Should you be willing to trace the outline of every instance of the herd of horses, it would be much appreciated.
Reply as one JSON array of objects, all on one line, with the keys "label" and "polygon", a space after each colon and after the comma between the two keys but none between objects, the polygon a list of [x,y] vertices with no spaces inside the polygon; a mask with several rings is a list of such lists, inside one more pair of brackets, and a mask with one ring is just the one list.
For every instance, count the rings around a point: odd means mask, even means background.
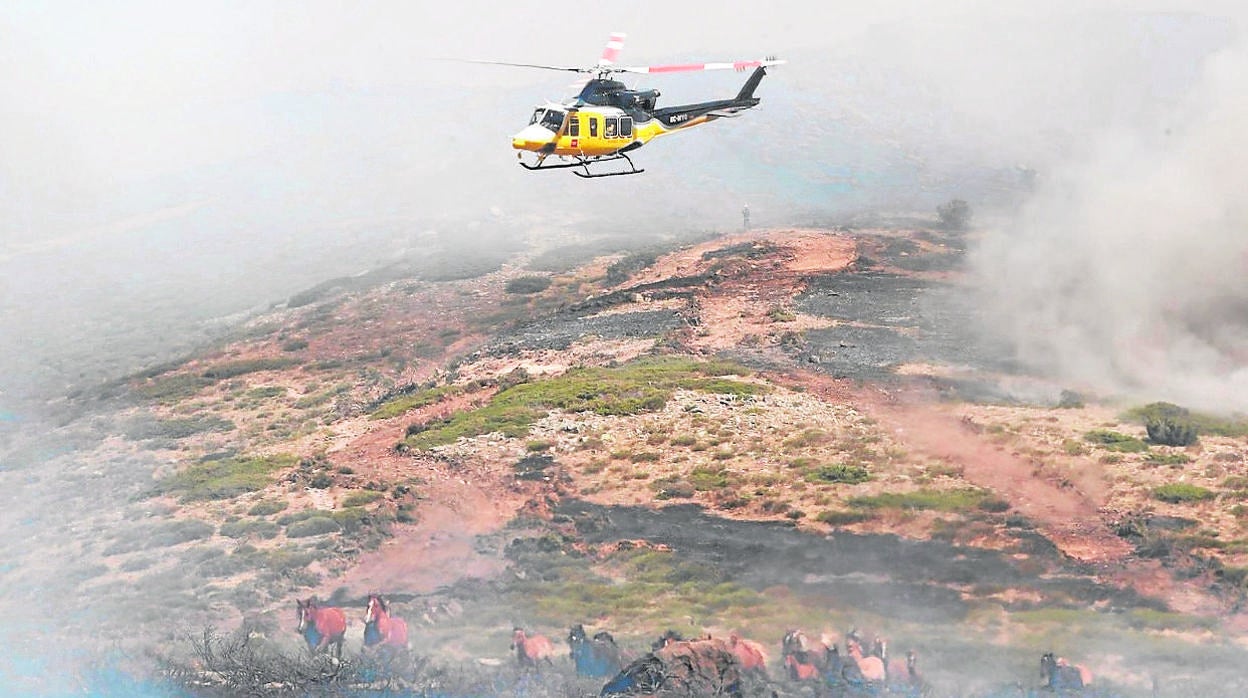
[{"label": "herd of horses", "polygon": [[[635,658],[620,650],[610,632],[600,631],[590,636],[581,624],[572,626],[566,639],[570,657],[578,676],[609,679],[601,691],[601,696],[632,695],[662,692],[695,695],[741,695],[743,683],[769,681],[768,656],[762,645],[732,632],[727,639],[707,637],[687,639],[671,629],[654,642],[649,652]],[[908,650],[903,658],[889,656],[886,640],[875,636],[868,645],[855,628],[845,635],[845,654],[827,633],[814,640],[799,628],[786,633],[781,643],[781,665],[785,680],[827,687],[833,695],[882,695],[929,696],[933,689],[919,671],[917,653]],[[346,614],[340,608],[320,606],[315,599],[297,600],[298,630],[312,652],[328,651],[340,659],[347,628]],[[407,623],[391,614],[383,597],[370,593],[364,616],[364,647],[385,650],[408,650]],[[559,650],[548,637],[516,627],[510,647],[520,668],[534,671],[553,666]],[[1039,663],[1046,688],[1061,692],[1079,692],[1093,684],[1090,670],[1047,652]]]}]

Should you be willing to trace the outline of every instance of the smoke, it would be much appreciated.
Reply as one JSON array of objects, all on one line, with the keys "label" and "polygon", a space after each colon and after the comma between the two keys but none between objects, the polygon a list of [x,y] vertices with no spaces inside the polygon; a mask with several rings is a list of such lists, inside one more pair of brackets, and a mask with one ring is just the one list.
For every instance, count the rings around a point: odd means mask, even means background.
[{"label": "smoke", "polygon": [[1191,90],[1164,112],[1132,128],[1110,127],[1095,135],[1085,150],[1042,173],[1038,187],[1014,221],[987,236],[973,256],[974,269],[986,292],[984,297],[994,328],[1014,342],[1021,360],[1070,381],[1139,398],[1164,399],[1212,410],[1248,410],[1248,210],[1241,187],[1248,176],[1248,131],[1248,54],[1241,43],[1210,54]]}]

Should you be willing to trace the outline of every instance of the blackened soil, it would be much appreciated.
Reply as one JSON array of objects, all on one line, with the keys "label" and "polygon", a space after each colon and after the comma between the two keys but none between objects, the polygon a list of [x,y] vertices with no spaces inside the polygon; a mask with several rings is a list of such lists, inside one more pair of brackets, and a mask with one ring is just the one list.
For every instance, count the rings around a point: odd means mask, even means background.
[{"label": "blackened soil", "polygon": [[563,350],[580,339],[591,337],[606,339],[617,339],[661,336],[667,332],[684,326],[684,322],[678,313],[668,310],[657,310],[632,313],[624,313],[592,318],[560,315],[540,320],[504,336],[489,346],[485,351],[494,355],[505,356],[524,351],[537,350]]},{"label": "blackened soil", "polygon": [[[797,300],[800,311],[839,321],[834,327],[806,332],[803,350],[807,361],[820,370],[841,377],[871,380],[887,379],[900,364],[915,362],[936,362],[973,370],[1011,372],[1017,369],[1008,358],[1013,353],[1000,339],[976,329],[985,326],[973,307],[970,291],[958,285],[875,271],[849,271],[812,278],[807,290]],[[966,384],[954,386],[960,394],[967,390],[995,397],[990,386]]]},{"label": "blackened soil", "polygon": [[[804,532],[786,523],[738,521],[715,517],[696,505],[676,505],[658,509],[642,507],[608,507],[573,500],[562,503],[557,513],[573,519],[578,535],[593,545],[637,538],[669,546],[685,559],[713,566],[729,580],[758,589],[784,585],[808,595],[836,600],[834,606],[927,623],[950,622],[962,618],[971,608],[977,593],[988,594],[1007,588],[1036,593],[1047,607],[1056,604],[1084,608],[1095,604],[1113,608],[1156,607],[1155,603],[1128,591],[1096,583],[1086,570],[1070,563],[1045,538],[1027,531],[1016,531],[1017,541],[1012,550],[999,551],[957,546],[941,541],[913,541],[890,535],[838,532],[825,536]],[[1033,569],[1023,572],[1016,562],[1023,555]],[[1037,576],[1035,566],[1043,566],[1050,573]]]}]

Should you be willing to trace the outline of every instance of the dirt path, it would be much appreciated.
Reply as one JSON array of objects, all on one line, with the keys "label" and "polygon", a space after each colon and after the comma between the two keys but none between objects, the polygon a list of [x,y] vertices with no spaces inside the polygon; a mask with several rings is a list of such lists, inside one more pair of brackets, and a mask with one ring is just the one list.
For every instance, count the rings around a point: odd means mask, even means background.
[{"label": "dirt path", "polygon": [[887,392],[877,387],[854,389],[847,383],[824,375],[802,372],[786,376],[784,382],[800,385],[828,400],[853,403],[876,419],[910,450],[959,466],[963,477],[971,484],[991,490],[1008,501],[1014,510],[1034,522],[1039,531],[1073,559],[1105,568],[1122,562],[1133,553],[1131,546],[1112,531],[1103,519],[1100,509],[1103,503],[1089,492],[1036,476],[1034,463],[986,439],[959,417],[915,392]]}]

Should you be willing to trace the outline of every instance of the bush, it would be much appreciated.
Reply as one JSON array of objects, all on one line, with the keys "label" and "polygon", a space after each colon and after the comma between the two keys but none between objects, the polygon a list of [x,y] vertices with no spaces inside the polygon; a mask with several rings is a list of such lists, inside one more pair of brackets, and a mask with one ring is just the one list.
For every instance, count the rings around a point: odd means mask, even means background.
[{"label": "bush", "polygon": [[235,458],[192,464],[174,475],[159,481],[156,494],[180,493],[182,502],[229,499],[246,493],[260,490],[271,484],[273,471],[294,465],[295,460],[292,456],[272,456],[256,458],[240,459]]},{"label": "bush", "polygon": [[807,473],[807,480],[819,483],[833,483],[858,484],[870,480],[870,474],[865,467],[839,464],[821,466],[812,470]]},{"label": "bush", "polygon": [[662,500],[682,498],[690,498],[694,496],[696,492],[695,487],[687,481],[682,479],[673,477],[655,481],[651,485],[656,491],[656,498]]},{"label": "bush", "polygon": [[1145,456],[1144,461],[1150,464],[1161,465],[1181,465],[1191,462],[1191,457],[1183,453],[1164,454],[1150,453]]},{"label": "bush", "polygon": [[857,508],[880,509],[878,508],[930,510],[951,512],[964,511],[979,507],[990,495],[987,491],[970,488],[952,490],[941,490],[923,489],[910,492],[888,492],[872,496],[851,497],[848,501],[849,506]]},{"label": "bush", "polygon": [[266,500],[257,503],[248,510],[248,514],[254,516],[266,516],[279,513],[287,508],[288,503],[284,501],[270,500]]},{"label": "bush", "polygon": [[995,496],[989,496],[984,499],[977,505],[980,510],[990,513],[1003,513],[1011,509],[1011,505],[1007,499]]},{"label": "bush", "polygon": [[960,199],[954,199],[937,207],[938,216],[942,227],[949,230],[965,230],[969,224],[972,217],[972,212],[968,203]]},{"label": "bush", "polygon": [[213,380],[222,380],[252,373],[265,371],[280,370],[299,365],[300,361],[294,358],[257,358],[223,363],[209,368],[202,373],[203,378]]},{"label": "bush", "polygon": [[1099,445],[1109,450],[1123,452],[1142,452],[1148,450],[1148,445],[1141,439],[1114,431],[1104,430],[1092,430],[1083,435],[1086,441]]},{"label": "bush", "polygon": [[267,539],[276,536],[279,529],[275,523],[261,519],[243,519],[238,521],[222,523],[219,532],[222,536],[238,539],[254,536]]},{"label": "bush", "polygon": [[1170,503],[1186,503],[1206,500],[1213,497],[1214,493],[1206,488],[1186,483],[1173,483],[1153,488],[1153,496],[1162,501]]},{"label": "bush", "polygon": [[539,293],[549,288],[552,283],[550,277],[533,275],[514,278],[506,282],[505,291],[511,294],[532,294]]},{"label": "bush", "polygon": [[1155,402],[1144,406],[1130,409],[1122,417],[1146,425],[1150,420],[1173,419],[1189,422],[1195,426],[1198,433],[1236,438],[1248,436],[1248,421],[1242,415],[1223,417],[1198,412],[1194,412],[1174,404],[1165,402]]},{"label": "bush", "polygon": [[350,492],[341,500],[340,505],[345,508],[363,506],[374,502],[385,496],[380,492],[368,490]]},{"label": "bush", "polygon": [[1086,405],[1083,396],[1077,392],[1069,390],[1062,390],[1056,407],[1059,409],[1075,409],[1082,408]]},{"label": "bush", "polygon": [[820,522],[835,526],[855,524],[869,520],[874,517],[870,512],[862,511],[848,511],[826,510],[816,516],[816,520]]},{"label": "bush", "polygon": [[1185,417],[1162,417],[1147,420],[1146,429],[1150,441],[1158,444],[1172,446],[1188,446],[1195,443],[1197,439],[1197,430],[1195,424]]},{"label": "bush", "polygon": [[703,491],[713,490],[727,487],[729,483],[729,477],[725,470],[718,470],[701,467],[693,469],[689,475],[689,481],[696,490]]},{"label": "bush", "polygon": [[341,531],[341,526],[332,518],[322,515],[316,515],[291,523],[286,530],[286,535],[291,538],[308,537]]}]

